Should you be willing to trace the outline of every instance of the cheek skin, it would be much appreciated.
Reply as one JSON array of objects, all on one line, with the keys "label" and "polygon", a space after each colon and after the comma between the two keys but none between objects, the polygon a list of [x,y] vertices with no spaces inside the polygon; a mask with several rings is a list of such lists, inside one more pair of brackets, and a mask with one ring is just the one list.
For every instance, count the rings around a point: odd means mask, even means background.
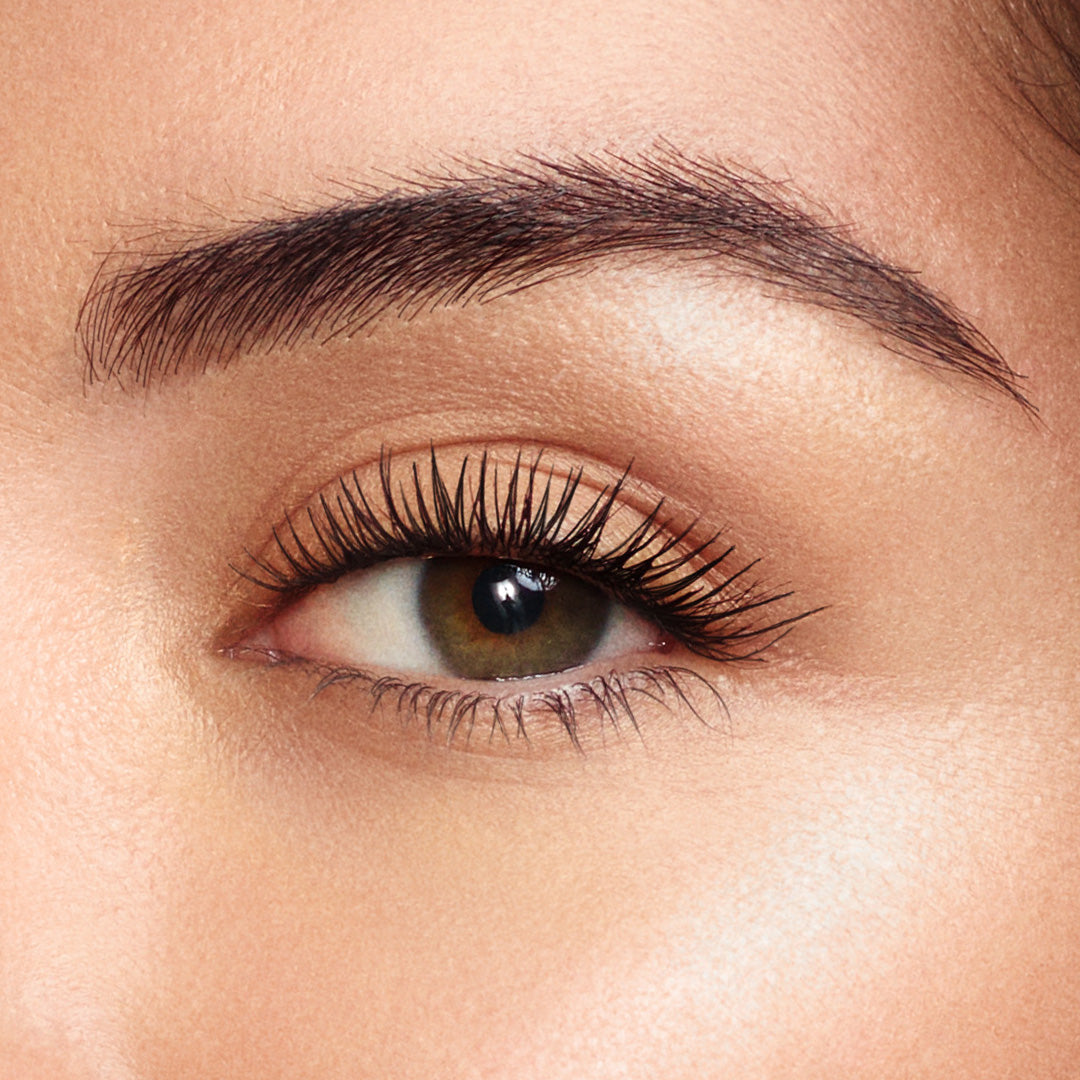
[{"label": "cheek skin", "polygon": [[[1047,787],[1047,749],[1017,736],[1014,786],[1003,785],[995,742],[962,723],[945,730],[936,716],[851,716],[818,745],[748,739],[685,761],[629,761],[617,777],[583,769],[572,789],[489,789],[458,780],[433,793],[430,784],[364,766],[346,783],[381,792],[377,809],[296,783],[289,789],[215,783],[219,806],[189,823],[189,863],[171,886],[176,905],[158,996],[144,1047],[158,1075],[207,1075],[215,1060],[236,1061],[253,1075],[274,1075],[282,1054],[320,1065],[319,1075],[453,1075],[463,1062],[491,1077],[605,1076],[616,1061],[623,1076],[855,1076],[871,1060],[896,1075],[1008,1075],[1015,1040],[1038,1046],[1045,1066],[1068,1062],[1070,1016],[1078,1001],[1068,973],[1080,958],[1069,921],[1046,909],[1046,898],[1077,886],[1071,807],[1034,793]],[[201,1015],[219,1020],[199,1045],[160,1033],[189,1030]],[[913,744],[911,727],[925,730],[923,751],[901,756],[896,747]],[[250,825],[237,830],[239,800]]]}]

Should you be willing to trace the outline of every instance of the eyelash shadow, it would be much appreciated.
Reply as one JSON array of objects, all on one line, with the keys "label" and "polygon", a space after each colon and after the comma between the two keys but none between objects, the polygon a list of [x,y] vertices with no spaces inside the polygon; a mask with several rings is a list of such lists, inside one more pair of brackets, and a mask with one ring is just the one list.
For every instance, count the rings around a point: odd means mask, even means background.
[{"label": "eyelash shadow", "polygon": [[528,462],[519,450],[504,484],[486,450],[478,458],[465,454],[455,477],[447,484],[432,446],[426,480],[415,460],[405,481],[394,483],[391,454],[384,448],[379,459],[378,501],[373,506],[356,471],[338,480],[336,487],[304,512],[313,538],[305,542],[291,517],[272,536],[282,565],[248,554],[250,568],[232,568],[257,586],[292,599],[345,575],[392,559],[427,556],[471,556],[504,558],[582,577],[642,614],[692,652],[713,661],[753,661],[819,608],[772,620],[761,614],[794,594],[790,591],[769,592],[748,576],[759,560],[751,560],[713,584],[708,579],[733,557],[734,545],[721,546],[721,533],[686,547],[696,522],[672,531],[670,522],[661,518],[665,501],[661,499],[629,535],[605,549],[604,537],[630,475],[630,468],[595,494],[583,509],[573,510],[585,474],[582,466],[561,477],[543,466],[543,450]]}]

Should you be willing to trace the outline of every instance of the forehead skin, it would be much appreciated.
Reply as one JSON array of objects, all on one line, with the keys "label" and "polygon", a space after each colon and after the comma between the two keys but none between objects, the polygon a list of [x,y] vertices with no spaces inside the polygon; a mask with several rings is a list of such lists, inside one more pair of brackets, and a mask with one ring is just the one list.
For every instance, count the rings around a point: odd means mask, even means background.
[{"label": "forehead skin", "polygon": [[[0,247],[0,641],[0,1063],[0,1077],[80,1077],[1063,1077],[1072,1072],[1080,1043],[1078,618],[1080,614],[1080,210],[1063,152],[1031,117],[1007,103],[947,5],[847,2],[514,3],[95,4],[11,4],[0,16],[3,55]],[[212,647],[232,612],[230,558],[267,535],[281,515],[392,436],[413,447],[441,437],[543,441],[549,435],[619,469],[632,457],[653,485],[722,522],[829,616],[790,636],[783,659],[732,685],[734,736],[722,745],[661,733],[646,751],[524,764],[326,749],[303,733],[300,690],[220,659]],[[74,335],[80,307],[104,253],[330,202],[346,183],[377,185],[470,162],[651,150],[661,139],[685,153],[760,170],[951,301],[998,347],[1041,412],[1035,424],[1007,398],[926,373],[845,324],[726,285],[708,302],[700,282],[614,270],[379,332],[380,382],[348,363],[354,342],[277,358],[243,357],[226,372],[142,398],[86,386]],[[506,408],[475,400],[494,376],[507,382]]]}]

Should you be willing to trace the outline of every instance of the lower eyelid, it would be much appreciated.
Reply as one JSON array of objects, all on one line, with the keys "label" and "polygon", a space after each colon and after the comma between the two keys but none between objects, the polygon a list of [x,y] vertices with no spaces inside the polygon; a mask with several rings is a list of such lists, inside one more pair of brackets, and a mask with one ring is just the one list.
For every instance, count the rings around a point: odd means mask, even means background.
[{"label": "lower eyelid", "polygon": [[352,711],[358,699],[364,706],[360,719],[398,733],[405,729],[434,743],[503,754],[516,745],[529,755],[549,744],[556,750],[588,751],[628,737],[641,742],[659,718],[668,736],[685,724],[730,735],[730,713],[718,688],[699,671],[676,664],[584,673],[570,681],[566,674],[448,688],[400,677],[297,661],[298,665],[321,674],[310,701],[344,693]]}]

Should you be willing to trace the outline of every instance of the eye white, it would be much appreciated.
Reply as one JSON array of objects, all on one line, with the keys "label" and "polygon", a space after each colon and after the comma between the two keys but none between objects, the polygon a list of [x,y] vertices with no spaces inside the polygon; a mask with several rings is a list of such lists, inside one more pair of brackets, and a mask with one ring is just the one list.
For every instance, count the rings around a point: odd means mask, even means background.
[{"label": "eye white", "polygon": [[[271,652],[333,665],[455,678],[432,643],[421,616],[420,595],[425,559],[408,558],[389,561],[348,575],[334,582],[317,588],[279,615],[252,643]],[[656,627],[621,603],[614,603],[603,635],[584,662],[643,652],[655,646],[662,635]]]}]

